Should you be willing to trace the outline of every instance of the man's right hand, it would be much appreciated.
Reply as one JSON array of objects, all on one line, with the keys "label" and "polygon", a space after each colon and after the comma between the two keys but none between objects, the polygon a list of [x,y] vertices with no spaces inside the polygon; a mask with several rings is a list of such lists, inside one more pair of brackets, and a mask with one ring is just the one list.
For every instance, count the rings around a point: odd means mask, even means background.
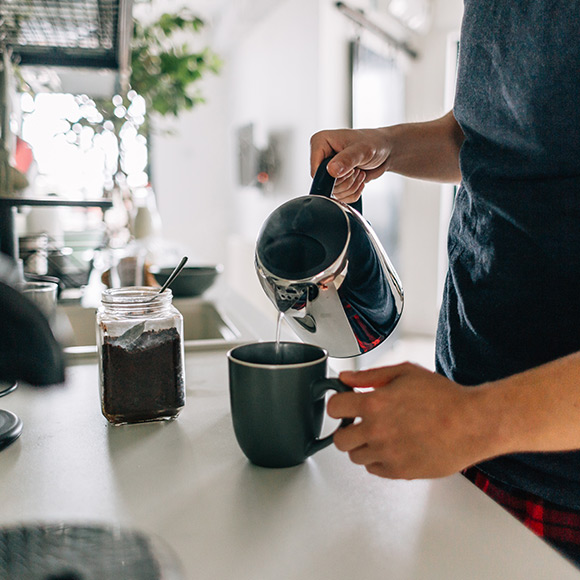
[{"label": "man's right hand", "polygon": [[334,155],[327,168],[329,173],[337,179],[333,193],[337,199],[351,204],[359,198],[366,183],[379,177],[387,171],[413,178],[444,183],[459,183],[461,179],[459,163],[459,153],[465,137],[451,110],[441,118],[426,122],[417,122],[370,129],[343,129],[319,131],[311,137],[311,173],[313,177],[323,159]]},{"label": "man's right hand", "polygon": [[334,196],[341,201],[351,204],[359,198],[366,183],[381,176],[387,169],[387,163],[390,151],[389,142],[384,129],[339,129],[321,131],[311,137],[311,173],[313,177],[323,159],[330,156],[335,155],[328,165],[327,169],[330,174],[337,179],[333,192]]}]

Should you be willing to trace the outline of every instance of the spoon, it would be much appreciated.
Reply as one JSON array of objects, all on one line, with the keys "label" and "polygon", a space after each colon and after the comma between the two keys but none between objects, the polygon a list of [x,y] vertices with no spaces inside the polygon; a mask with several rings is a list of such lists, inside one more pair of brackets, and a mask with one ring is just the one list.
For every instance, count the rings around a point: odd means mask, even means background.
[{"label": "spoon", "polygon": [[181,261],[176,267],[165,282],[157,293],[151,298],[146,302],[150,302],[156,299],[159,295],[165,291],[178,275],[180,274],[188,260],[188,256],[184,256]]},{"label": "spoon", "polygon": [[[127,348],[140,337],[143,332],[144,332],[147,321],[145,320],[129,328],[119,337],[114,341],[115,345],[119,346],[122,348]],[[182,270],[188,260],[188,256],[184,256],[178,266],[173,271],[166,281],[157,293],[156,293],[150,298],[143,302],[147,303],[153,302],[159,295],[165,291]]]}]

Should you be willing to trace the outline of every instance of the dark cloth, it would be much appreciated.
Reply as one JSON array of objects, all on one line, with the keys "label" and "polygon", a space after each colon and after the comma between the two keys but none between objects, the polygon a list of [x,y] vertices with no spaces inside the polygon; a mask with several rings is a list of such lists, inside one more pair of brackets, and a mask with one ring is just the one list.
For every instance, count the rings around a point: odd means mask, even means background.
[{"label": "dark cloth", "polygon": [[[505,377],[580,350],[580,0],[465,0],[454,114],[466,137],[460,155],[462,178],[450,224],[448,244],[449,266],[438,329],[436,369],[462,385],[475,385]],[[492,477],[556,503],[580,509],[580,452],[560,453],[532,453],[508,455],[484,463],[479,468]]]},{"label": "dark cloth", "polygon": [[356,264],[356,267],[348,267],[345,279],[338,290],[338,294],[348,320],[361,352],[365,353],[376,347],[391,334],[398,322],[400,314],[396,306],[396,300],[391,289],[383,267],[383,261],[379,256],[368,234],[359,221],[353,215],[349,215],[350,231],[351,235],[348,252],[349,263]]},{"label": "dark cloth", "polygon": [[542,538],[580,568],[580,510],[572,510],[544,500],[537,496],[517,489],[490,478],[477,468],[473,467],[465,470],[463,474],[480,489],[525,525],[537,535]]}]

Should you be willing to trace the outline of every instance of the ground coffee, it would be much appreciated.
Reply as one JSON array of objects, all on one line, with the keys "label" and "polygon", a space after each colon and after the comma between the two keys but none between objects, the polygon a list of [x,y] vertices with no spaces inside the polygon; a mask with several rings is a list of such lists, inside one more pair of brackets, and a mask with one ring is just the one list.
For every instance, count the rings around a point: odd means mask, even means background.
[{"label": "ground coffee", "polygon": [[114,338],[105,336],[102,347],[102,410],[107,420],[115,424],[141,422],[175,418],[185,403],[185,388],[180,334],[175,328],[144,332],[129,345]]}]

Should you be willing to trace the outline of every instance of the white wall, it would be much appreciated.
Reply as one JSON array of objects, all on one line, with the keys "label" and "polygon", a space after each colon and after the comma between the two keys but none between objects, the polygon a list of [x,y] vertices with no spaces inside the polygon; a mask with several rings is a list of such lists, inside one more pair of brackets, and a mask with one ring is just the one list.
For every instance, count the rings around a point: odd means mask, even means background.
[{"label": "white wall", "polygon": [[[439,184],[407,179],[402,205],[401,243],[402,265],[401,275],[405,292],[405,313],[401,321],[402,330],[410,333],[431,334],[435,332],[437,322],[440,286],[438,282],[438,271],[440,266],[439,243],[441,188]],[[416,43],[421,56],[409,69],[407,85],[407,121],[424,121],[438,117],[446,112],[446,66],[448,37],[459,29],[462,10],[462,0],[436,0],[434,7],[434,20],[430,33]]]},{"label": "white wall", "polygon": [[[309,141],[311,134],[322,128],[347,126],[348,120],[348,44],[355,32],[354,25],[336,9],[334,0],[268,0],[268,10],[254,11],[251,20],[244,22],[240,11],[221,21],[220,49],[226,64],[221,75],[204,83],[208,103],[181,118],[178,123],[179,136],[156,138],[153,145],[153,175],[166,235],[188,246],[194,259],[205,262],[217,261],[225,263],[229,281],[239,286],[255,304],[273,314],[273,310],[258,285],[253,267],[253,245],[261,224],[273,209],[288,198],[307,193],[310,185],[309,164]],[[439,186],[431,184],[407,181],[402,209],[401,272],[407,298],[401,327],[407,332],[432,334],[435,330],[437,306],[437,242],[439,234]],[[409,65],[407,111],[409,120],[426,120],[444,112],[445,53],[448,33],[458,28],[461,11],[461,0],[437,0],[433,29],[428,36],[414,41],[421,54],[421,58]],[[271,193],[237,186],[237,150],[235,132],[240,126],[252,122],[263,142],[271,132],[284,132],[287,144],[282,153],[282,172]]]},{"label": "white wall", "polygon": [[[307,193],[310,181],[309,172],[308,144],[310,136],[316,126],[316,106],[318,63],[317,54],[318,22],[318,3],[310,0],[283,1],[246,34],[231,53],[230,68],[232,92],[230,121],[234,130],[248,123],[254,123],[258,145],[265,146],[270,135],[276,133],[284,135],[282,148],[278,152],[280,159],[279,174],[273,183],[271,191],[261,191],[254,187],[233,186],[231,202],[235,217],[232,226],[234,236],[230,238],[230,281],[257,306],[274,317],[274,310],[259,285],[253,267],[253,254],[256,237],[263,222],[276,207],[288,199]],[[236,143],[231,156],[237,160]]]},{"label": "white wall", "polygon": [[228,199],[231,186],[231,162],[229,154],[228,125],[225,113],[227,100],[227,83],[223,77],[207,78],[203,90],[208,103],[182,115],[179,119],[155,119],[151,145],[152,181],[157,194],[158,204],[162,219],[164,237],[184,245],[189,254],[191,263],[198,262],[208,263],[223,262],[225,258],[226,239],[229,231]]}]

